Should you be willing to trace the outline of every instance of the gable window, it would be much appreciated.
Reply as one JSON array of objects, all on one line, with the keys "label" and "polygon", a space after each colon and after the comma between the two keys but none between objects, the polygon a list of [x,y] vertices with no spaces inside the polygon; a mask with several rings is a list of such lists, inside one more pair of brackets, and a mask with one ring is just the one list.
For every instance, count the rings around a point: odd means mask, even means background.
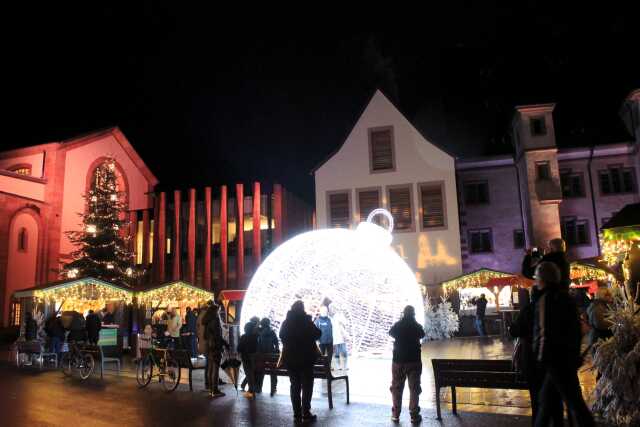
[{"label": "gable window", "polygon": [[525,238],[524,233],[522,229],[516,229],[518,230],[514,230],[513,234],[514,246],[515,249],[520,249],[525,247]]},{"label": "gable window", "polygon": [[350,219],[351,215],[350,210],[350,197],[348,191],[337,192],[329,193],[327,197],[328,201],[329,227],[334,228],[349,228],[351,223]]},{"label": "gable window", "polygon": [[634,168],[624,167],[617,165],[613,166],[609,166],[608,169],[599,171],[599,175],[600,189],[602,194],[619,194],[635,192],[634,180],[635,174]]},{"label": "gable window", "polygon": [[551,175],[550,166],[548,161],[545,161],[541,162],[536,162],[536,172],[537,180],[542,181],[546,181],[551,179]]},{"label": "gable window", "polygon": [[[366,221],[367,217],[373,210],[381,207],[380,198],[380,189],[361,189],[357,191],[358,210],[360,222]],[[381,216],[377,216],[373,219],[377,224],[381,217]]]},{"label": "gable window", "polygon": [[444,198],[444,183],[425,183],[427,184],[419,184],[421,208],[420,214],[421,222],[422,229],[441,228],[446,227],[445,205]]},{"label": "gable window", "polygon": [[7,169],[11,172],[21,175],[30,176],[31,174],[31,165],[27,164],[18,164],[20,165],[15,165]]},{"label": "gable window", "polygon": [[543,116],[539,116],[530,118],[530,130],[532,136],[541,136],[546,135],[547,131],[545,117]]},{"label": "gable window", "polygon": [[489,196],[488,181],[476,181],[474,182],[467,182],[463,184],[464,199],[466,204],[489,204]]},{"label": "gable window", "polygon": [[384,127],[386,128],[369,129],[370,169],[371,173],[378,172],[385,172],[395,170],[395,163],[393,137],[393,127]]},{"label": "gable window", "polygon": [[590,245],[590,239],[588,225],[588,220],[579,220],[575,217],[563,217],[562,219],[561,228],[562,236],[568,245]]},{"label": "gable window", "polygon": [[584,183],[583,174],[580,172],[573,172],[569,169],[565,169],[560,171],[561,184],[562,188],[563,197],[568,198],[585,197],[584,187]]},{"label": "gable window", "polygon": [[484,253],[493,251],[492,242],[492,233],[491,229],[479,229],[475,230],[470,230],[469,235],[470,249],[471,253]]},{"label": "gable window", "polygon": [[28,233],[26,228],[22,227],[19,231],[17,238],[18,237],[17,247],[19,251],[26,252],[28,248]]},{"label": "gable window", "polygon": [[402,232],[405,231],[414,231],[413,220],[413,216],[411,194],[411,185],[404,185],[402,186],[388,187],[388,197],[390,209],[394,222],[394,231]]}]

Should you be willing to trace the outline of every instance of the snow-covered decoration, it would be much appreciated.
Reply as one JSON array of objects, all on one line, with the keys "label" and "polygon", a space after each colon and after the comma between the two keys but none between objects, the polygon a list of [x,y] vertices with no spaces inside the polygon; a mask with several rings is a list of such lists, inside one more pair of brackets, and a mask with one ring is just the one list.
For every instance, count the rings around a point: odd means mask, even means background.
[{"label": "snow-covered decoration", "polygon": [[425,334],[425,340],[429,341],[434,340],[440,339],[440,334],[438,330],[438,324],[437,315],[434,307],[431,303],[428,297],[425,304],[424,326]]},{"label": "snow-covered decoration", "polygon": [[597,382],[595,390],[595,401],[592,409],[612,425],[629,426],[640,426],[640,307],[636,304],[622,292],[615,288],[616,295],[614,304],[609,314],[608,318],[612,323],[613,336],[605,341],[597,344],[594,361],[594,368],[602,375]]},{"label": "snow-covered decoration", "polygon": [[438,340],[451,338],[459,329],[459,317],[452,308],[451,303],[442,298],[440,303],[436,306],[432,306],[428,298],[425,307],[425,320],[424,324],[425,328],[425,340]]},{"label": "snow-covered decoration", "polygon": [[[304,301],[307,313],[315,317],[320,306],[328,300],[342,308],[346,321],[346,343],[351,354],[364,355],[389,353],[392,347],[392,340],[388,332],[393,323],[400,318],[403,308],[407,305],[413,305],[418,314],[424,310],[420,289],[414,275],[405,262],[390,246],[392,238],[390,231],[372,223],[371,214],[367,221],[359,224],[356,230],[338,229],[317,230],[301,234],[285,242],[270,254],[256,271],[246,294],[241,315],[241,325],[253,316],[268,317],[277,331],[292,303],[299,299]],[[375,211],[389,217],[388,212]]]}]

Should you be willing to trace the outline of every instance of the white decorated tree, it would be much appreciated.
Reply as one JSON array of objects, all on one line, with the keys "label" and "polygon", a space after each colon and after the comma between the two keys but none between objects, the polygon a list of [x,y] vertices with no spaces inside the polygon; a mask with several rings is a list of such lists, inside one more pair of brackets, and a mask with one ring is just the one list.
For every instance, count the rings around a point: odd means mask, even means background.
[{"label": "white decorated tree", "polygon": [[436,320],[441,338],[447,339],[452,337],[459,329],[459,317],[452,308],[451,303],[444,298],[442,298],[436,309]]},{"label": "white decorated tree", "polygon": [[424,328],[425,332],[425,340],[436,340],[440,339],[439,324],[438,326],[437,314],[434,307],[431,303],[429,298],[427,298],[425,304]]}]

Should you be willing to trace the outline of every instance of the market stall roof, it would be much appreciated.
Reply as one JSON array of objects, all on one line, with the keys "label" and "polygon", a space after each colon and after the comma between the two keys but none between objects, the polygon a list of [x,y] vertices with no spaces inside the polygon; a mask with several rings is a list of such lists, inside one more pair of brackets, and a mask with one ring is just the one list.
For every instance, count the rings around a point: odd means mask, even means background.
[{"label": "market stall roof", "polygon": [[224,290],[220,292],[220,296],[222,300],[227,301],[233,302],[234,301],[239,301],[243,300],[246,293],[246,290]]},{"label": "market stall roof", "polygon": [[214,299],[214,294],[207,290],[195,286],[185,281],[173,281],[154,286],[138,292],[136,294],[139,303],[144,304],[153,301],[173,301],[177,302],[182,301],[206,301]]},{"label": "market stall roof", "polygon": [[514,276],[513,273],[504,272],[486,268],[483,268],[470,272],[449,280],[442,283],[443,290],[446,295],[450,290],[455,290],[459,288],[478,287],[484,287],[490,279],[497,277],[503,277]]},{"label": "market stall roof", "polygon": [[508,286],[518,286],[528,288],[532,287],[535,282],[530,279],[520,275],[510,275],[512,276],[498,277],[494,277],[489,280],[486,285],[487,288],[491,288],[496,287],[500,288]]},{"label": "market stall roof", "polygon": [[581,260],[570,262],[570,276],[571,280],[607,280],[609,275],[613,273],[612,271],[603,264],[596,258],[590,258]]},{"label": "market stall roof", "polygon": [[62,299],[73,288],[77,288],[81,286],[89,292],[97,288],[109,291],[115,297],[121,296],[123,300],[131,300],[133,294],[133,290],[128,288],[91,277],[78,278],[48,283],[20,290],[14,293],[14,298],[24,298],[35,297],[42,298],[46,297],[53,298],[58,294]]},{"label": "market stall roof", "polygon": [[629,227],[636,227],[640,226],[640,203],[635,203],[633,204],[629,204],[627,205],[617,213],[608,221],[604,224],[602,228],[603,230],[607,229]]}]

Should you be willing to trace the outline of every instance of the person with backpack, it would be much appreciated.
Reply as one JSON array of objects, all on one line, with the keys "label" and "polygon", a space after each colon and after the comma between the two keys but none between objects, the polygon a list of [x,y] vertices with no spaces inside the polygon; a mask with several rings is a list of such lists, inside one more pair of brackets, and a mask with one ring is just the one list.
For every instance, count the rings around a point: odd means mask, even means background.
[{"label": "person with backpack", "polygon": [[[279,354],[280,352],[278,337],[277,336],[271,327],[269,318],[264,318],[260,321],[260,325],[258,335],[258,339],[257,352],[261,354]],[[256,377],[256,392],[261,394],[264,378],[264,374],[258,374]],[[271,387],[271,392],[275,393],[277,386],[277,375],[270,375]]]},{"label": "person with backpack", "polygon": [[534,318],[534,351],[541,380],[541,386],[539,394],[539,406],[535,421],[535,427],[549,426],[559,394],[566,405],[570,415],[576,422],[578,426],[594,426],[594,420],[583,398],[578,377],[578,370],[582,363],[580,349],[582,337],[577,307],[569,295],[560,271],[554,263],[543,261],[536,268],[535,279],[540,295],[535,305]]},{"label": "person with backpack", "polygon": [[244,331],[245,333],[239,338],[237,349],[241,356],[242,364],[248,383],[248,390],[243,394],[246,398],[251,399],[255,397],[256,389],[255,362],[255,356],[257,352],[258,336],[257,323],[249,321],[245,324]]}]

